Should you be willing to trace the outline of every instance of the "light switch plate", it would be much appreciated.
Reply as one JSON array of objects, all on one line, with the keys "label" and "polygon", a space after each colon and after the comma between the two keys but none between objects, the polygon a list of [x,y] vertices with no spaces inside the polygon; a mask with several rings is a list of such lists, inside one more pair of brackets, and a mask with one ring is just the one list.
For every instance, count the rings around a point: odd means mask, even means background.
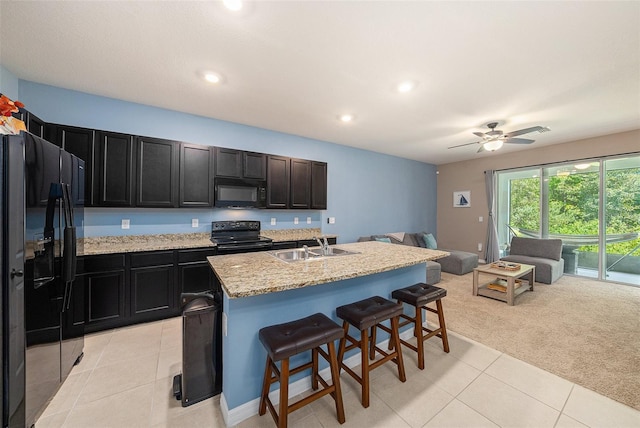
[{"label": "light switch plate", "polygon": [[199,219],[195,218],[191,220],[191,226],[192,228],[196,228],[199,227]]},{"label": "light switch plate", "polygon": [[311,217],[307,217],[306,222],[307,224],[311,224],[312,220]]},{"label": "light switch plate", "polygon": [[328,219],[328,223],[331,224],[335,224],[335,217],[329,217]]},{"label": "light switch plate", "polygon": [[121,228],[124,229],[130,229],[130,219],[122,219],[121,224]]},{"label": "light switch plate", "polygon": [[276,225],[276,218],[271,218],[271,222],[269,223],[273,226],[274,225]]},{"label": "light switch plate", "polygon": [[483,216],[479,216],[479,222],[483,222]]}]

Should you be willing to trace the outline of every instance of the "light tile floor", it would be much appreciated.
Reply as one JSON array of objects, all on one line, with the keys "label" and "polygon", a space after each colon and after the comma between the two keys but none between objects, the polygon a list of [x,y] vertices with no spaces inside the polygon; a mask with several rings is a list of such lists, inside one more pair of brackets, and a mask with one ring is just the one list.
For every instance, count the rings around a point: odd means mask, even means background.
[{"label": "light tile floor", "polygon": [[[393,365],[387,364],[372,372],[371,405],[367,410],[360,405],[359,385],[344,373],[341,378],[347,420],[343,427],[554,427],[558,428],[581,427],[640,427],[640,412],[478,343],[450,332],[450,354],[444,353],[437,338],[426,341],[426,370],[417,370],[415,352],[404,351],[407,376],[406,384],[399,381]],[[104,332],[86,336],[83,360],[72,372],[37,423],[35,427],[224,427],[218,396],[185,408],[172,395],[172,377],[181,372],[181,317]],[[288,424],[293,427],[338,427],[333,401],[327,396],[291,414]],[[238,428],[275,426],[269,414],[261,417],[255,416],[240,423]]]}]

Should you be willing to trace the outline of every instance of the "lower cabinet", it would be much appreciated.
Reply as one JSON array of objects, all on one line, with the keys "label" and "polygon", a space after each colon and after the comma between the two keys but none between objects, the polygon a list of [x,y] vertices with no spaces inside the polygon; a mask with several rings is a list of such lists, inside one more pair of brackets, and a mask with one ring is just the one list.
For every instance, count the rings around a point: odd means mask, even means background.
[{"label": "lower cabinet", "polygon": [[174,250],[88,256],[79,257],[76,285],[84,290],[84,301],[85,331],[89,333],[136,323],[157,320],[180,315],[181,311],[180,296],[181,292],[217,292],[215,276],[205,257],[215,255],[215,249],[209,248]]}]

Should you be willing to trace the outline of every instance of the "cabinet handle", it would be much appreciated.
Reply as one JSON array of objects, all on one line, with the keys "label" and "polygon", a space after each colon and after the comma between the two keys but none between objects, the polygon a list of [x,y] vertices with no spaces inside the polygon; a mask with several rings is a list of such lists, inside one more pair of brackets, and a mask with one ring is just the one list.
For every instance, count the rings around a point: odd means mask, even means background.
[{"label": "cabinet handle", "polygon": [[23,270],[16,270],[15,268],[11,270],[10,276],[13,280],[14,277],[23,277],[24,275],[24,274]]}]

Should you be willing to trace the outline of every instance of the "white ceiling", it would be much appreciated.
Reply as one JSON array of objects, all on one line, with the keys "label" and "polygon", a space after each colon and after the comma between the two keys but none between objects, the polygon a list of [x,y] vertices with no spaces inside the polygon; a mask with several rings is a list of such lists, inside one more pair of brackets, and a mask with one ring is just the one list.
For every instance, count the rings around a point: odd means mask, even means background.
[{"label": "white ceiling", "polygon": [[[476,154],[477,145],[447,150],[449,146],[478,141],[472,131],[488,131],[483,125],[496,119],[505,132],[536,125],[549,126],[552,132],[523,136],[537,140],[532,146],[506,144],[500,152],[514,151],[640,128],[640,2],[559,2],[357,1],[262,1],[248,3],[238,14],[225,9],[221,2],[170,1],[158,2],[115,2],[0,1],[0,64],[21,79],[318,139],[437,164],[493,155],[489,153]],[[202,81],[201,72],[214,69],[225,77],[222,84],[212,85]],[[405,78],[419,82],[416,91],[400,95],[394,87]],[[355,114],[357,119],[349,125],[338,122],[337,115],[347,112]]]}]

